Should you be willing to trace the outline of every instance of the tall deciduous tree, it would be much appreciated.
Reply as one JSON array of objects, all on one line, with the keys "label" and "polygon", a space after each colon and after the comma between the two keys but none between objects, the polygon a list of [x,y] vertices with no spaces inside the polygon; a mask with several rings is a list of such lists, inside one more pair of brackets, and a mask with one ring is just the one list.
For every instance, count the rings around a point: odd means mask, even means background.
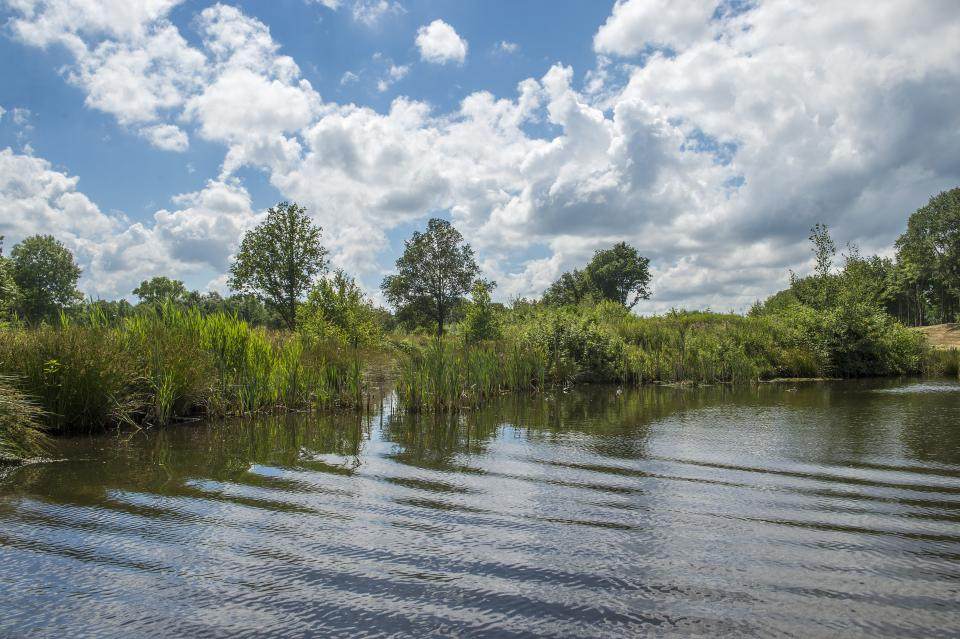
[{"label": "tall deciduous tree", "polygon": [[23,316],[32,322],[50,318],[61,310],[71,307],[84,298],[77,288],[77,283],[82,272],[70,251],[51,235],[35,235],[25,239],[14,247],[11,252],[14,279],[19,290],[19,307]]},{"label": "tall deciduous tree", "polygon": [[239,292],[256,294],[276,311],[289,328],[295,328],[297,303],[310,288],[317,275],[326,270],[326,250],[321,243],[322,228],[313,224],[303,208],[293,203],[282,202],[268,210],[266,221],[246,233],[230,270],[230,286]]},{"label": "tall deciduous tree", "polygon": [[141,281],[140,285],[131,292],[138,297],[141,303],[161,303],[165,301],[179,302],[184,300],[187,293],[186,287],[182,281],[178,280],[174,280],[164,276],[157,276],[147,280]]},{"label": "tall deciduous tree", "polygon": [[915,270],[916,285],[921,290],[922,306],[928,306],[938,322],[954,320],[960,312],[960,187],[940,193],[931,198],[927,205],[919,209],[910,216],[907,229],[896,242],[899,263],[910,263]]},{"label": "tall deciduous tree", "polygon": [[596,251],[591,261],[584,269],[564,273],[546,290],[543,300],[548,304],[559,306],[577,304],[586,299],[616,301],[631,310],[640,299],[648,299],[650,295],[649,283],[650,281],[649,260],[639,254],[635,248],[624,242],[619,242],[609,249]]},{"label": "tall deciduous tree", "polygon": [[586,277],[601,298],[618,302],[627,308],[632,309],[640,299],[649,299],[650,293],[649,284],[650,280],[649,259],[639,255],[638,250],[624,242],[619,242],[609,249],[597,251],[585,270]]},{"label": "tall deciduous tree", "polygon": [[480,271],[471,247],[463,241],[462,235],[446,220],[434,218],[429,220],[426,233],[414,232],[413,236],[405,242],[405,250],[396,262],[397,274],[386,277],[381,287],[387,300],[399,311],[411,306],[429,309],[430,318],[436,324],[438,336],[443,336],[445,322],[449,319],[451,310],[462,301],[463,297],[472,287]]}]

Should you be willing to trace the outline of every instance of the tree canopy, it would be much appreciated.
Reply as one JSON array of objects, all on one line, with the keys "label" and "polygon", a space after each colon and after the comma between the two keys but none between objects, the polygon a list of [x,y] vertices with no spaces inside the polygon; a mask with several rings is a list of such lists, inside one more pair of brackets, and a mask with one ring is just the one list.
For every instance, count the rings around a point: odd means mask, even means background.
[{"label": "tree canopy", "polygon": [[435,218],[429,220],[426,233],[417,231],[405,243],[404,253],[396,260],[397,274],[388,276],[383,281],[381,287],[387,300],[400,312],[411,307],[421,309],[436,326],[438,336],[442,336],[445,324],[449,319],[452,309],[463,301],[463,297],[472,287],[480,271],[475,259],[473,250],[449,221]]},{"label": "tree canopy", "polygon": [[35,322],[50,318],[60,311],[71,307],[84,298],[76,287],[82,271],[75,262],[73,254],[61,243],[51,235],[33,235],[13,247],[11,254],[13,277],[19,292],[19,310],[28,321]]},{"label": "tree canopy", "polygon": [[270,307],[277,312],[289,328],[295,328],[297,303],[311,287],[316,277],[327,268],[326,250],[321,243],[322,229],[311,221],[304,208],[294,203],[281,202],[268,210],[265,221],[245,234],[231,269],[230,286],[237,291],[258,295]]},{"label": "tree canopy", "polygon": [[548,288],[543,297],[545,303],[559,306],[577,304],[586,299],[616,301],[628,309],[632,309],[640,299],[650,299],[650,286],[649,259],[639,255],[637,250],[625,242],[619,242],[609,249],[596,251],[590,263],[582,270],[575,269],[564,273]]},{"label": "tree canopy", "polygon": [[906,231],[896,241],[898,272],[896,276],[901,290],[909,291],[911,305],[916,307],[917,320],[920,324],[931,319],[938,322],[955,321],[960,313],[960,187],[938,194],[909,217]]},{"label": "tree canopy", "polygon": [[187,293],[187,289],[181,280],[176,280],[163,276],[157,276],[147,280],[141,281],[140,285],[131,292],[135,295],[137,295],[141,303],[153,304],[160,303],[167,301],[178,302],[183,300]]}]

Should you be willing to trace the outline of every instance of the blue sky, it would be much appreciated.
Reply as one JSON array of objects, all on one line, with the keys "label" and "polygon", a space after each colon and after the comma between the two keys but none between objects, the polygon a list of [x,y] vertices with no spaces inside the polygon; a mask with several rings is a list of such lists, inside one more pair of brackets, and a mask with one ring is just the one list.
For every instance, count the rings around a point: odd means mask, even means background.
[{"label": "blue sky", "polygon": [[624,239],[652,258],[655,294],[641,313],[681,306],[740,310],[784,284],[787,270],[808,268],[807,227],[828,222],[840,240],[857,242],[866,250],[887,251],[910,212],[935,193],[960,183],[960,114],[941,105],[956,104],[960,89],[960,21],[951,2],[823,5],[721,0],[538,1],[290,0],[215,3],[196,0],[9,0],[0,8],[0,228],[8,245],[33,232],[54,233],[76,252],[85,270],[83,288],[95,296],[127,295],[141,278],[163,273],[182,278],[192,287],[222,289],[230,253],[267,207],[283,198],[302,202],[323,226],[336,263],[355,273],[372,294],[410,232],[432,215],[449,216],[475,246],[488,276],[499,281],[499,298],[538,294],[558,273],[586,262],[594,250]]},{"label": "blue sky", "polygon": [[[498,95],[510,95],[520,80],[541,75],[553,62],[562,61],[586,70],[593,65],[592,36],[611,8],[605,2],[549,1],[512,3],[506,20],[505,5],[453,1],[403,2],[403,10],[369,27],[353,19],[350,13],[303,0],[230,2],[266,24],[284,52],[296,60],[306,78],[324,98],[367,105],[381,112],[388,109],[393,98],[400,94],[428,101],[447,112],[472,91],[489,90]],[[61,46],[37,49],[10,37],[0,38],[0,105],[30,109],[32,130],[25,134],[7,118],[0,125],[0,146],[20,147],[28,142],[39,155],[81,177],[83,190],[105,210],[123,211],[132,218],[148,217],[173,194],[200,189],[209,176],[216,174],[224,153],[219,145],[194,142],[187,153],[177,154],[155,150],[103,112],[84,108],[84,90],[65,82],[61,69],[72,62]],[[418,27],[440,17],[455,26],[473,50],[465,63],[457,66],[415,65],[419,58],[414,39]],[[169,17],[188,41],[197,46],[199,39],[190,22],[209,2],[188,1],[174,8]],[[258,171],[249,171],[244,180],[257,208],[266,208],[283,196]],[[389,68],[390,62],[415,66],[406,78],[381,93],[376,83]],[[504,40],[521,46],[516,54],[497,53],[497,45]],[[358,73],[359,81],[340,84],[345,72]],[[0,19],[8,20],[17,13],[6,7]]]}]

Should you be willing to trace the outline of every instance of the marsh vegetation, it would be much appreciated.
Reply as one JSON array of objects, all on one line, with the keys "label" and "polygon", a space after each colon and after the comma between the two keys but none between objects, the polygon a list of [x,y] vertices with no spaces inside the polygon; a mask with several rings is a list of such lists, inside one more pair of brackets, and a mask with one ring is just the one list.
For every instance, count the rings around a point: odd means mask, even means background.
[{"label": "marsh vegetation", "polygon": [[411,237],[381,288],[392,309],[378,308],[351,276],[341,270],[329,272],[321,231],[297,204],[280,203],[242,239],[229,279],[235,295],[189,292],[182,282],[160,275],[132,290],[139,302],[83,300],[77,286],[81,272],[67,248],[51,236],[34,236],[16,245],[8,259],[0,255],[0,396],[0,444],[5,457],[24,456],[41,452],[45,434],[72,434],[132,426],[158,426],[189,419],[283,411],[364,410],[372,387],[393,383],[404,412],[444,412],[470,408],[506,392],[544,392],[581,383],[642,384],[742,384],[777,378],[812,378],[957,373],[957,350],[933,349],[913,324],[957,319],[960,291],[960,188],[939,195],[912,216],[896,247],[896,259],[863,256],[849,245],[840,258],[826,226],[815,225],[810,236],[816,267],[808,276],[790,275],[789,287],[741,314],[675,310],[652,318],[633,313],[638,303],[651,296],[649,261],[625,242],[597,252],[588,264],[560,276],[539,300],[515,299],[508,304],[491,301],[497,283],[482,278],[472,248],[448,220],[434,219]]}]

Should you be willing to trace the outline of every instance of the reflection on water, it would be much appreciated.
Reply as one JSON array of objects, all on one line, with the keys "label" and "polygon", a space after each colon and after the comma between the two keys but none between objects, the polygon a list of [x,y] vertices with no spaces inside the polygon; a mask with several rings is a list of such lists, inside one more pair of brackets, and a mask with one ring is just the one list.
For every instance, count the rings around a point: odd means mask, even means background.
[{"label": "reflection on water", "polygon": [[412,417],[393,413],[389,404],[372,416],[288,416],[173,428],[118,438],[60,440],[57,461],[0,471],[0,636],[304,636],[308,635],[627,636],[645,635],[958,636],[960,620],[960,386],[950,382],[847,383],[743,388],[593,390],[537,397],[509,397],[481,411],[455,417]]}]

